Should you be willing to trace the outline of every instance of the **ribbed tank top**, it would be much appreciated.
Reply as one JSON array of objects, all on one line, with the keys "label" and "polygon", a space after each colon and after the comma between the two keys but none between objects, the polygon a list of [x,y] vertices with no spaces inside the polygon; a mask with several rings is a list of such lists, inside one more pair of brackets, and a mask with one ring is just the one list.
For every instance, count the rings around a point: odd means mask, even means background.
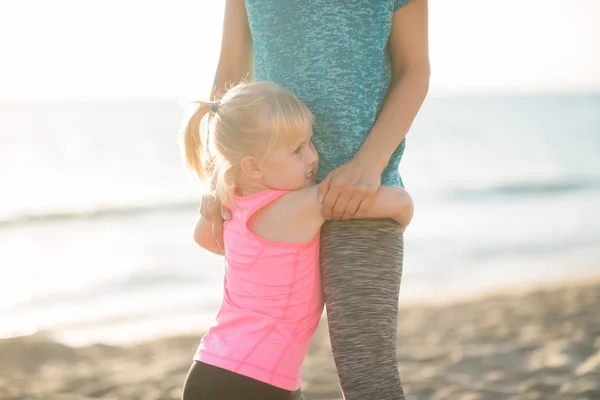
[{"label": "ribbed tank top", "polygon": [[319,236],[309,243],[274,242],[260,237],[248,229],[248,222],[255,212],[281,197],[287,191],[275,191],[267,190],[246,197],[234,196],[235,207],[231,219],[224,224],[225,266],[224,295],[215,323],[203,338],[194,359],[209,364],[232,371],[287,390],[297,390],[301,384],[301,366],[306,354],[310,340],[319,322],[323,309],[323,303],[319,267]]}]

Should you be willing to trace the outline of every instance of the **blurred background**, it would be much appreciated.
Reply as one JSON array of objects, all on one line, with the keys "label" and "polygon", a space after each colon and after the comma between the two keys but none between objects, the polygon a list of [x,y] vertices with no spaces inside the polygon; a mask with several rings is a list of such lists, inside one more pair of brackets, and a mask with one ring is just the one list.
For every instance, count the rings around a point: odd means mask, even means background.
[{"label": "blurred background", "polygon": [[[0,339],[48,330],[59,341],[76,346],[99,342],[117,344],[206,329],[220,302],[223,261],[197,247],[191,239],[201,196],[200,186],[187,175],[179,153],[178,136],[185,114],[182,102],[208,96],[219,51],[223,1],[190,1],[148,2],[107,0],[103,1],[0,1],[0,330]],[[401,302],[442,300],[510,287],[600,274],[600,3],[596,0],[537,0],[490,2],[474,0],[430,0],[431,91],[409,135],[401,173],[418,209],[407,234]]]}]

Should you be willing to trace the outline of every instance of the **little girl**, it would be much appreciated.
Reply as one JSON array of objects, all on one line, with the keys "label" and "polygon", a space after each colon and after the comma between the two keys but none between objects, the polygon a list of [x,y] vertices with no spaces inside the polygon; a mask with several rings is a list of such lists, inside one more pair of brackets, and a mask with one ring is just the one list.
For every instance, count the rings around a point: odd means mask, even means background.
[{"label": "little girl", "polygon": [[[187,166],[208,186],[210,191],[232,210],[232,217],[224,224],[224,250],[218,246],[212,233],[211,222],[202,217],[196,228],[195,239],[205,249],[225,256],[226,262],[223,300],[214,324],[202,339],[185,382],[183,400],[210,399],[289,399],[301,384],[301,365],[323,310],[319,265],[319,233],[324,220],[315,179],[319,157],[312,143],[313,118],[306,106],[287,90],[268,82],[240,83],[231,89],[216,103],[199,102],[183,133],[183,144]],[[411,197],[400,187],[381,187],[367,218],[393,218],[405,228],[410,221],[413,211]],[[203,117],[211,112],[205,142],[201,139],[200,124]]]}]

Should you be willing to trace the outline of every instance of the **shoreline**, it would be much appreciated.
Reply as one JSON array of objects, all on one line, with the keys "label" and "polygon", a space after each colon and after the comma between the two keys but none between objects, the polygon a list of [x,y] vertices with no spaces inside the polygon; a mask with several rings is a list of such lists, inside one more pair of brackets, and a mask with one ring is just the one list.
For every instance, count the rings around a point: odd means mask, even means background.
[{"label": "shoreline", "polygon": [[479,301],[483,301],[497,297],[509,297],[525,295],[534,292],[558,290],[573,286],[579,286],[600,285],[600,273],[589,273],[578,275],[574,277],[564,278],[557,277],[534,282],[514,283],[503,287],[470,291],[464,294],[457,294],[453,292],[449,297],[443,298],[447,293],[436,294],[423,298],[414,299],[408,298],[403,301],[401,291],[400,298],[400,311],[404,308],[412,308],[417,307],[422,308],[450,306]]},{"label": "shoreline", "polygon": [[[4,337],[0,336],[0,342],[31,336],[43,336],[49,340],[75,348],[81,348],[98,344],[102,345],[126,347],[146,342],[176,337],[197,335],[210,327],[213,321],[212,312],[204,310],[200,311],[202,324],[184,324],[186,328],[182,328],[181,315],[177,315],[177,327],[162,328],[162,332],[151,335],[146,333],[140,334],[140,328],[136,327],[133,331],[120,329],[113,332],[110,323],[103,333],[88,334],[84,333],[73,334],[67,330],[65,335],[62,329],[44,329],[36,330],[32,328],[25,330],[25,334],[9,335],[7,331]],[[529,281],[490,288],[474,289],[461,293],[457,289],[425,295],[410,295],[403,297],[402,287],[400,292],[399,310],[408,309],[417,307],[424,308],[456,305],[468,302],[482,301],[492,297],[521,295],[532,291],[545,290],[552,290],[569,285],[585,285],[591,282],[600,282],[600,273],[586,273],[567,278],[554,277],[533,282]],[[198,320],[198,315],[190,315],[189,320]],[[106,337],[106,340],[93,340],[98,336]],[[156,321],[168,319],[163,317],[156,319]],[[327,317],[324,310],[323,318]],[[409,280],[405,285],[411,285]]]},{"label": "shoreline", "polygon": [[[402,304],[399,313],[398,346],[398,363],[408,398],[419,400],[457,399],[461,400],[600,399],[600,275],[568,281],[505,289],[472,298],[451,301],[446,304]],[[201,336],[199,332],[143,341],[128,346],[113,346],[98,344],[81,347],[72,347],[53,341],[51,337],[42,333],[11,339],[0,340],[0,399],[136,399],[179,399],[184,379]],[[340,400],[339,385],[329,343],[326,322],[323,318],[313,339],[304,366],[303,389],[307,400]]]}]

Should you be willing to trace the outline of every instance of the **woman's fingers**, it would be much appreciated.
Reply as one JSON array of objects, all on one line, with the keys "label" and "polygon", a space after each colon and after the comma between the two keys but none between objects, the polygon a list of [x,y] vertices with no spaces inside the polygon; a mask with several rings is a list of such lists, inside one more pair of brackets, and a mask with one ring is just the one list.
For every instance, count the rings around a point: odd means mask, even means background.
[{"label": "woman's fingers", "polygon": [[317,185],[318,189],[319,196],[318,201],[321,203],[323,203],[326,196],[329,190],[332,178],[332,174],[330,173]]},{"label": "woman's fingers", "polygon": [[352,191],[347,189],[346,190],[342,189],[338,198],[333,207],[332,214],[333,219],[340,220],[344,214],[352,197]]},{"label": "woman's fingers", "polygon": [[374,192],[369,192],[362,200],[355,214],[356,219],[357,218],[362,218],[366,216],[369,210],[374,202],[377,192],[378,191],[372,191]]},{"label": "woman's fingers", "polygon": [[323,215],[326,219],[330,219],[334,218],[333,213],[333,209],[337,202],[339,197],[339,193],[337,188],[329,186],[330,187],[325,196],[323,203],[322,209]]},{"label": "woman's fingers", "polygon": [[358,197],[352,197],[348,203],[344,212],[341,218],[343,220],[348,220],[354,217],[355,217],[361,203],[362,203],[362,199]]}]

